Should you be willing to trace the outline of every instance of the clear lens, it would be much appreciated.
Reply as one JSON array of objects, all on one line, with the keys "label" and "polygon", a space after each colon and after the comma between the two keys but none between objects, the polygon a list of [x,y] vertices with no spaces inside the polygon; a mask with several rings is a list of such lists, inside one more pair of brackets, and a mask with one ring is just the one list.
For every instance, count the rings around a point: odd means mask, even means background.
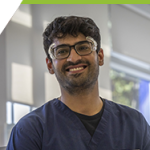
[{"label": "clear lens", "polygon": [[80,43],[75,46],[75,48],[78,53],[78,54],[82,55],[86,55],[91,53],[92,49],[92,47],[91,43],[87,42],[83,42],[85,43]]},{"label": "clear lens", "polygon": [[49,54],[52,59],[60,59],[67,58],[69,55],[72,47],[74,47],[76,51],[79,55],[87,55],[91,53],[92,51],[96,51],[97,47],[97,43],[96,42],[92,37],[88,36],[86,38],[87,41],[80,42],[72,46],[62,45],[61,45],[57,47],[56,48],[56,44],[54,43],[51,44],[48,51]]},{"label": "clear lens", "polygon": [[60,58],[64,58],[68,56],[69,55],[70,47],[68,46],[61,46],[54,49],[54,56],[59,59]]},{"label": "clear lens", "polygon": [[92,51],[92,44],[90,42],[86,41],[84,42],[78,43],[73,46],[63,45],[61,45],[57,47],[52,49],[51,52],[56,59],[61,59],[66,58],[68,57],[70,53],[71,47],[74,47],[76,51],[79,55],[86,55],[91,53]]}]

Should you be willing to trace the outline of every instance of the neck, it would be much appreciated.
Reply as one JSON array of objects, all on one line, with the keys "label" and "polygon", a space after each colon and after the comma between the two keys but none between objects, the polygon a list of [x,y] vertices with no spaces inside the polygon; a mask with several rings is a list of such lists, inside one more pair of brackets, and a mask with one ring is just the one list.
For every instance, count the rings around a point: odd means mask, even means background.
[{"label": "neck", "polygon": [[66,105],[73,111],[78,113],[90,116],[97,114],[102,108],[103,104],[102,100],[99,98],[98,83],[97,81],[96,83],[92,89],[88,90],[88,89],[84,91],[82,91],[82,93],[72,95],[70,94],[65,90],[61,87],[61,91],[62,95],[59,99],[60,100]]}]

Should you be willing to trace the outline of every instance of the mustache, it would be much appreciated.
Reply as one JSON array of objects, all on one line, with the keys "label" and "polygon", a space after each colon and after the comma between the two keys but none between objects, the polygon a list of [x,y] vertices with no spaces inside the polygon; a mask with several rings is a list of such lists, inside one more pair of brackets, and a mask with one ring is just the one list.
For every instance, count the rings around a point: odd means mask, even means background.
[{"label": "mustache", "polygon": [[62,67],[62,71],[63,71],[67,70],[65,68],[69,66],[73,66],[77,65],[82,64],[90,65],[89,61],[79,60],[77,62],[73,63],[74,62],[69,62],[65,63]]}]

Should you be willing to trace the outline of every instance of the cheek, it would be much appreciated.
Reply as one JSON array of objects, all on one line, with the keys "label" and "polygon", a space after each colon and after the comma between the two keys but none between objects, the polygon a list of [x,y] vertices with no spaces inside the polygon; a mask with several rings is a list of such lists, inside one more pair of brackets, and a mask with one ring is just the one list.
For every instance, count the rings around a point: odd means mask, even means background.
[{"label": "cheek", "polygon": [[52,67],[53,65],[53,70],[56,71],[57,69],[57,61],[53,60]]},{"label": "cheek", "polygon": [[95,52],[95,63],[98,64],[99,64],[99,58],[97,52]]},{"label": "cheek", "polygon": [[97,64],[99,64],[99,59],[97,53],[95,53],[97,52],[93,53],[92,58],[92,63]]},{"label": "cheek", "polygon": [[97,64],[99,64],[99,60],[100,62],[98,55],[97,56],[96,60]]},{"label": "cheek", "polygon": [[54,60],[53,63],[53,67],[56,72],[60,72],[62,68],[63,63],[62,60]]}]

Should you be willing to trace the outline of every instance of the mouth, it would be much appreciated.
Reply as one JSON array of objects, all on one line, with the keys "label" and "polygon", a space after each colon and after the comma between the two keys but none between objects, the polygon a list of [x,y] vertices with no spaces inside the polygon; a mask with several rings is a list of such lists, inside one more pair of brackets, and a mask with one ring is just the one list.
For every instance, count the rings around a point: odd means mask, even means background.
[{"label": "mouth", "polygon": [[86,67],[87,69],[87,65],[83,65],[85,64],[81,65],[70,66],[66,68],[66,71],[72,73],[79,73],[83,71],[83,69],[84,71]]}]

